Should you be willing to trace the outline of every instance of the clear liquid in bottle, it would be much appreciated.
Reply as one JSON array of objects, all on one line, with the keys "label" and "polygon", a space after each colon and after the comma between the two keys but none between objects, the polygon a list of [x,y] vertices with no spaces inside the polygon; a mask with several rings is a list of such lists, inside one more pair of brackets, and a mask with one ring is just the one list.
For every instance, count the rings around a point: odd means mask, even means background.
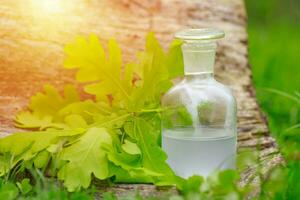
[{"label": "clear liquid in bottle", "polygon": [[[214,135],[224,135],[226,136],[212,137],[184,137],[185,134],[190,135],[194,133],[194,129],[185,129],[169,130],[164,132],[162,140],[162,146],[168,156],[167,161],[176,174],[182,177],[187,178],[195,174],[198,174],[204,176],[208,176],[213,170],[234,169],[235,167],[236,141],[236,135],[234,134],[234,130],[229,129],[227,130],[215,128],[202,128],[201,131],[204,131],[209,134]],[[224,131],[228,131],[229,133],[224,134]]]}]

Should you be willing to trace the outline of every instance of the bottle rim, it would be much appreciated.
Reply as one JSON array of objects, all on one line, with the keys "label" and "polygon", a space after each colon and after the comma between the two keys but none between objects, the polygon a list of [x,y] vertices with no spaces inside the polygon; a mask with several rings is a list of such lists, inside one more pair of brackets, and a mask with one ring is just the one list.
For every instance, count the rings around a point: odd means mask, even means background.
[{"label": "bottle rim", "polygon": [[197,29],[194,28],[190,29],[185,29],[175,33],[175,38],[187,41],[192,40],[202,40],[200,41],[207,40],[215,40],[220,39],[225,37],[225,35],[224,31],[221,30],[216,28],[199,28]]}]

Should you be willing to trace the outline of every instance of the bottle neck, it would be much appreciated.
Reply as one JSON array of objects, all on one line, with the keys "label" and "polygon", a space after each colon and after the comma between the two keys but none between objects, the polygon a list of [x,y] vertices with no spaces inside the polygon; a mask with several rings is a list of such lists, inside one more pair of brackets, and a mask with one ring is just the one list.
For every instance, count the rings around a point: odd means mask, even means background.
[{"label": "bottle neck", "polygon": [[205,82],[214,80],[214,75],[211,71],[211,73],[207,73],[191,74],[186,74],[184,77],[184,81],[190,83],[194,84],[198,84],[203,83],[204,80]]},{"label": "bottle neck", "polygon": [[192,41],[190,42],[186,42],[182,45],[182,49],[184,62],[184,67],[185,75],[187,76],[194,75],[191,77],[197,76],[202,77],[206,77],[205,74],[211,74],[213,77],[214,69],[215,56],[216,50],[216,46],[217,46],[215,41],[205,41],[207,42],[200,41],[202,42],[196,41]]}]

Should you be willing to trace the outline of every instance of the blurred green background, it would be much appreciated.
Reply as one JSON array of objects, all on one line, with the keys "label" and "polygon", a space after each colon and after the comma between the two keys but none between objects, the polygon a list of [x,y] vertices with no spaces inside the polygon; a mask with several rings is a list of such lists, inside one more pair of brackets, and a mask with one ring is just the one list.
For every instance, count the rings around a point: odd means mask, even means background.
[{"label": "blurred green background", "polygon": [[246,4],[248,15],[249,51],[250,63],[253,73],[253,78],[258,100],[263,110],[267,116],[271,130],[278,140],[282,140],[286,142],[287,136],[294,135],[293,142],[300,141],[300,0],[246,0]]},{"label": "blurred green background", "polygon": [[276,139],[279,145],[279,148],[287,163],[276,176],[277,181],[269,181],[262,185],[262,199],[300,199],[300,104],[300,0],[246,0],[246,4],[248,15],[249,55],[250,63],[253,74],[253,79],[259,104],[268,118],[269,126],[272,134]]}]

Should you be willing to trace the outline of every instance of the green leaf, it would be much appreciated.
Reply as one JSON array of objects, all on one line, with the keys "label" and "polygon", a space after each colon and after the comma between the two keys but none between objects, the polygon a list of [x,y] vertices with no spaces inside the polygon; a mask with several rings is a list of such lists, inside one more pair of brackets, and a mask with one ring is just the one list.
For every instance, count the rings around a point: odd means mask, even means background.
[{"label": "green leaf", "polygon": [[125,142],[122,146],[122,148],[126,153],[135,155],[137,154],[141,154],[141,152],[139,148],[136,144],[137,143],[134,143],[128,140],[125,140]]},{"label": "green leaf", "polygon": [[[143,180],[149,182],[154,182],[150,176],[161,176],[162,174],[157,173],[142,166],[141,157],[141,152],[138,146],[134,143],[127,141],[125,144],[121,145],[120,141],[114,135],[113,145],[103,145],[103,149],[107,152],[107,157],[114,165],[110,164],[110,173],[115,176],[115,179],[119,182],[140,182]],[[123,149],[124,145],[127,150],[131,152],[130,154]]]},{"label": "green leaf", "polygon": [[177,78],[183,75],[184,74],[184,70],[183,57],[181,49],[182,41],[177,39],[175,39],[171,44],[169,50],[167,54],[166,63],[166,65],[168,69],[169,75],[169,79]]},{"label": "green leaf", "polygon": [[153,183],[154,181],[151,175],[157,175],[153,172],[147,173],[148,172],[141,168],[141,170],[132,168],[131,170],[127,170],[110,162],[109,165],[109,170],[112,177],[112,180],[117,183]]},{"label": "green leaf", "polygon": [[[115,164],[115,165],[120,166],[124,169],[126,170],[141,169],[141,164],[140,159],[141,161],[141,155],[139,154],[131,154],[125,151],[122,147],[122,145],[120,141],[117,136],[114,136],[113,144],[111,145],[103,145],[103,149],[107,152],[108,152],[107,156],[109,160]],[[137,149],[139,148],[137,147],[136,147]]]},{"label": "green leaf", "polygon": [[15,119],[17,127],[26,128],[38,128],[39,130],[43,130],[47,128],[64,129],[67,127],[64,124],[64,118],[59,115],[59,111],[66,106],[72,103],[80,101],[79,97],[74,86],[67,85],[64,90],[64,96],[61,96],[57,90],[53,86],[45,85],[44,89],[44,93],[38,93],[32,97],[29,107],[29,111],[25,111],[21,112],[17,115]]},{"label": "green leaf", "polygon": [[117,198],[114,193],[110,192],[106,192],[104,193],[103,194],[103,200],[117,200]]},{"label": "green leaf", "polygon": [[65,60],[64,66],[68,68],[79,68],[76,77],[78,81],[85,82],[89,82],[93,81],[95,83],[87,84],[85,87],[85,91],[96,96],[98,100],[105,100],[109,101],[108,95],[112,95],[114,100],[122,101],[122,99],[128,100],[131,92],[132,86],[132,79],[129,77],[133,77],[133,73],[129,65],[125,70],[125,77],[122,77],[122,61],[121,50],[119,46],[114,39],[109,39],[108,48],[109,54],[110,55],[106,56],[103,48],[96,35],[91,35],[87,41],[83,37],[78,37],[75,42],[66,46],[65,51],[67,56]]},{"label": "green leaf", "polygon": [[169,50],[166,54],[158,41],[155,37],[154,33],[150,32],[147,36],[146,40],[146,44],[145,51],[138,53],[138,60],[136,63],[136,72],[141,79],[140,87],[133,91],[132,97],[134,104],[134,109],[141,108],[151,105],[155,107],[159,106],[162,93],[165,93],[173,84],[170,80],[183,74],[183,64],[181,52],[180,48],[181,42],[179,41],[174,41],[171,45]]},{"label": "green leaf", "polygon": [[223,197],[226,199],[230,199],[230,197],[233,199],[239,199],[239,196],[242,192],[236,184],[236,183],[239,179],[239,176],[236,170],[224,170],[210,175],[207,180],[206,185],[206,192],[210,192],[209,196],[216,197]]},{"label": "green leaf", "polygon": [[18,186],[20,190],[22,195],[25,195],[32,191],[32,187],[33,188],[31,184],[30,183],[30,179],[26,178],[24,179],[20,182],[17,182],[17,186]]},{"label": "green leaf", "polygon": [[12,156],[8,153],[4,153],[0,151],[1,152],[0,157],[0,176],[2,176],[9,173],[11,168],[12,168],[15,163],[13,163]]},{"label": "green leaf", "polygon": [[0,162],[6,162],[5,167],[0,167],[0,176],[1,176],[8,172],[7,167],[12,168],[20,161],[27,161],[32,159],[40,152],[48,148],[52,144],[58,142],[60,138],[65,137],[70,137],[84,133],[83,130],[65,130],[63,131],[43,131],[37,132],[19,133],[15,133],[11,135],[4,138],[0,139]]},{"label": "green leaf", "polygon": [[186,181],[185,180],[182,187],[182,191],[181,192],[186,195],[190,193],[198,193],[200,190],[200,188],[202,184],[204,181],[203,177],[199,176],[193,176],[189,177]]},{"label": "green leaf", "polygon": [[15,184],[11,183],[6,183],[0,186],[0,199],[7,200],[12,200],[16,199],[19,193],[18,189]]},{"label": "green leaf", "polygon": [[91,179],[92,174],[99,179],[105,179],[109,177],[108,165],[108,161],[105,152],[100,148],[104,144],[111,145],[112,141],[111,137],[105,129],[101,128],[91,128],[77,140],[77,142],[71,145],[66,147],[61,151],[59,155],[59,159],[67,161],[67,163],[59,170],[58,174],[58,178],[64,181],[64,185],[68,188],[69,191],[74,191],[81,187],[86,188],[90,185]]},{"label": "green leaf", "polygon": [[78,95],[74,86],[70,85],[67,85],[64,90],[64,96],[62,97],[59,93],[53,86],[49,85],[45,85],[44,89],[45,93],[39,93],[32,97],[31,100],[29,107],[30,110],[40,116],[52,115],[55,116],[55,115],[60,109],[69,104],[80,100]]},{"label": "green leaf", "polygon": [[160,180],[162,184],[165,184],[162,182],[171,182],[174,184],[176,178],[173,172],[166,162],[167,157],[163,150],[158,146],[157,142],[151,133],[152,128],[150,124],[148,122],[141,118],[136,118],[135,117],[133,127],[134,135],[138,145],[142,152],[142,166],[154,172],[162,174],[162,177],[157,177],[156,183],[159,184]]},{"label": "green leaf", "polygon": [[64,118],[64,122],[66,122],[66,118],[70,115],[78,115],[83,118],[86,123],[87,124],[91,124],[95,122],[97,120],[97,116],[102,116],[111,115],[112,111],[112,108],[108,105],[104,103],[100,102],[95,102],[91,100],[84,100],[86,101],[77,102],[69,104],[63,108],[57,114],[63,118]]},{"label": "green leaf", "polygon": [[81,128],[87,128],[87,124],[83,117],[79,115],[75,114],[71,114],[71,115],[66,116],[65,121],[68,126],[72,129]]},{"label": "green leaf", "polygon": [[181,127],[188,126],[192,126],[193,124],[192,116],[191,115],[185,106],[180,106],[178,107],[170,107],[165,109],[162,115],[162,122],[164,127],[169,128],[173,128],[177,126],[183,126]]},{"label": "green leaf", "polygon": [[54,130],[52,131],[47,131],[19,133],[15,133],[0,140],[0,151],[3,152],[9,152],[14,155],[18,155],[22,154],[26,152],[27,156],[38,152],[46,148],[51,144],[56,142],[59,137],[70,136],[78,135],[83,133],[83,130],[70,130],[58,131]]},{"label": "green leaf", "polygon": [[38,128],[41,130],[45,129],[45,128],[53,126],[52,120],[52,116],[48,115],[41,117],[40,117],[36,114],[34,114],[28,111],[25,111],[20,113],[16,116],[15,121],[17,123],[16,126],[22,128]]},{"label": "green leaf", "polygon": [[48,151],[46,150],[42,150],[44,151],[40,151],[34,159],[33,162],[35,167],[39,168],[43,168],[46,167],[47,163],[48,164],[50,157],[50,155]]},{"label": "green leaf", "polygon": [[[140,88],[137,89],[133,95],[134,102],[135,108],[142,108],[147,101],[154,101],[155,103],[159,102],[158,93],[161,93],[162,89],[159,88],[164,87],[162,88],[167,89],[163,86],[166,84],[169,86],[168,74],[168,70],[165,64],[165,54],[161,46],[156,38],[155,39],[154,33],[148,33],[146,41],[146,47],[144,52],[139,52],[138,57],[139,60],[138,65],[142,70],[142,74],[138,74],[141,78],[142,83]],[[161,82],[166,82],[162,85]]]}]

